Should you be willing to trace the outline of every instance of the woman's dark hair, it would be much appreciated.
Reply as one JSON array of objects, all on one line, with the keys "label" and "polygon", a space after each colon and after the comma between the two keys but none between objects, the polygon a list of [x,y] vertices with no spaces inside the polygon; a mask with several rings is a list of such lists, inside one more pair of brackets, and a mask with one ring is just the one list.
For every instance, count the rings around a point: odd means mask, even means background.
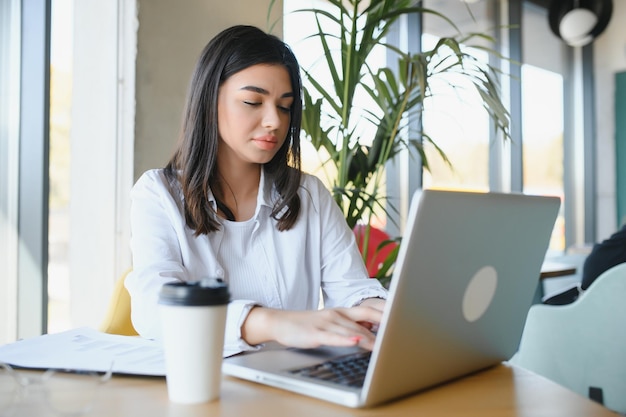
[{"label": "woman's dark hair", "polygon": [[280,39],[253,26],[237,25],[222,31],[206,45],[199,58],[192,76],[183,119],[181,136],[177,148],[164,171],[173,189],[182,188],[186,224],[199,235],[218,230],[217,214],[208,199],[210,189],[217,187],[217,177],[218,119],[217,110],[218,93],[221,86],[229,77],[240,71],[257,64],[273,64],[285,66],[289,74],[294,97],[291,107],[290,124],[286,140],[272,160],[264,164],[265,176],[274,184],[279,195],[272,209],[272,217],[277,220],[279,230],[288,230],[295,224],[300,210],[300,200],[297,192],[300,185],[301,165],[300,135],[302,111],[302,90],[299,65],[291,49]]}]

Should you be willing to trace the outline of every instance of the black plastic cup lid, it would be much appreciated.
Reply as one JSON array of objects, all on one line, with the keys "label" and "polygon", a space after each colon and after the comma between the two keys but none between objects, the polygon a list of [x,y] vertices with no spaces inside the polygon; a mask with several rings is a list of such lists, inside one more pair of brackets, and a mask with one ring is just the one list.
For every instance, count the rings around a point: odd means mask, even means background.
[{"label": "black plastic cup lid", "polygon": [[224,305],[230,303],[230,295],[227,284],[220,280],[216,279],[206,279],[201,281],[165,283],[162,287],[159,296],[159,304],[169,305],[196,306]]}]

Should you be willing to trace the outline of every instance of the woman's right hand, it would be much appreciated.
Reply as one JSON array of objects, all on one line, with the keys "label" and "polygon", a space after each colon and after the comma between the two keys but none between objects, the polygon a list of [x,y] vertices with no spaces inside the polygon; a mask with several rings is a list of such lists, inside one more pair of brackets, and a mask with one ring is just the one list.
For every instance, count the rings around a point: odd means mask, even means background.
[{"label": "woman's right hand", "polygon": [[368,328],[375,327],[380,323],[382,312],[376,308],[362,305],[357,307],[347,308],[337,308],[307,311],[290,311],[256,307],[252,309],[242,327],[242,337],[249,345],[255,345],[271,341],[275,341],[285,346],[301,348],[315,348],[323,345],[332,346],[358,346],[371,350],[374,344],[375,336]]}]

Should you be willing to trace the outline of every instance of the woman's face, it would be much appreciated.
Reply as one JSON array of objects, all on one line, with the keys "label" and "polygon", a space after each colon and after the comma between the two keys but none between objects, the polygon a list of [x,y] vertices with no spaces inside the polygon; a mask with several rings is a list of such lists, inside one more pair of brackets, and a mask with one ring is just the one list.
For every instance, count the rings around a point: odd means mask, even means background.
[{"label": "woman's face", "polygon": [[222,162],[232,164],[239,162],[261,164],[269,162],[281,147],[286,139],[290,123],[290,111],[294,96],[288,71],[281,65],[258,64],[247,68],[236,73],[226,80],[220,88],[218,95],[218,128],[220,140],[218,148],[218,156]]}]

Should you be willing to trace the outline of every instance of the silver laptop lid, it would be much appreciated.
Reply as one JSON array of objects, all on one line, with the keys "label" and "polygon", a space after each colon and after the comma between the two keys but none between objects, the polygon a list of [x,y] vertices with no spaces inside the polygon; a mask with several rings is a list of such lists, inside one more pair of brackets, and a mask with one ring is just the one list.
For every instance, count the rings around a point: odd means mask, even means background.
[{"label": "silver laptop lid", "polygon": [[560,205],[559,198],[516,194],[481,193],[426,190],[414,194],[391,285],[389,297],[362,394],[363,406],[375,404],[485,368],[510,358],[517,349],[526,316],[539,280],[540,271]]}]

